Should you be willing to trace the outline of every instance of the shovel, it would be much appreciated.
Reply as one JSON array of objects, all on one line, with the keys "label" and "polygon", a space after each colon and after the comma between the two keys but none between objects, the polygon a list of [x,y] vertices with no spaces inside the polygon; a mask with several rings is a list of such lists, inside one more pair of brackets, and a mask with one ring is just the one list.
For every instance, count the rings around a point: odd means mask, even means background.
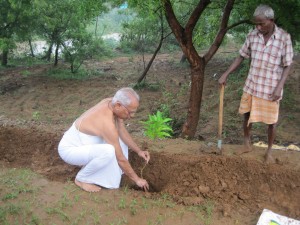
[{"label": "shovel", "polygon": [[224,93],[224,89],[225,87],[223,83],[220,88],[220,95],[219,112],[219,116],[218,133],[218,141],[217,146],[220,151],[221,155],[222,153],[222,133],[223,117],[223,105]]}]

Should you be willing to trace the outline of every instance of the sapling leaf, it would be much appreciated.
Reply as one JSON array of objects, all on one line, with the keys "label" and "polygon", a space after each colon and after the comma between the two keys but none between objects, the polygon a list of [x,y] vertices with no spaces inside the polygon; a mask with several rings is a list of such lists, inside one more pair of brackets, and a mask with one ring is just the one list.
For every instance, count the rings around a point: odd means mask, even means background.
[{"label": "sapling leaf", "polygon": [[157,111],[156,114],[148,116],[148,120],[146,121],[141,121],[145,130],[144,134],[148,137],[152,139],[161,138],[161,139],[172,136],[173,131],[171,127],[168,123],[173,120],[171,118],[167,118],[163,116],[163,114],[159,111]]}]

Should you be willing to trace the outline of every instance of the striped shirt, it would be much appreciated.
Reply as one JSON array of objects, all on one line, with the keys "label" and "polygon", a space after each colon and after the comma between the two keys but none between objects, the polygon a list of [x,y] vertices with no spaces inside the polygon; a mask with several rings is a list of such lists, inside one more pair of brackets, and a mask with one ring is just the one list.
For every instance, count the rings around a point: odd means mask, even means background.
[{"label": "striped shirt", "polygon": [[[245,92],[262,99],[270,100],[269,96],[273,93],[280,80],[282,76],[283,68],[292,64],[293,55],[293,51],[291,39],[289,34],[280,28],[275,25],[274,32],[266,44],[265,44],[264,40],[263,35],[259,33],[257,29],[255,29],[249,33],[244,44],[239,52],[242,57],[251,59],[251,63],[249,72],[243,89]],[[282,97],[282,91],[281,93],[281,99]]]}]

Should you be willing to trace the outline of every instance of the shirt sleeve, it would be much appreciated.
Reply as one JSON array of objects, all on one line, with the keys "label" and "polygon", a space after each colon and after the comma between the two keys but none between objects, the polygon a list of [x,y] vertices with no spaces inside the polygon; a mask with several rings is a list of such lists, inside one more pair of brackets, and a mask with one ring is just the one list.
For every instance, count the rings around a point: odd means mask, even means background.
[{"label": "shirt sleeve", "polygon": [[292,64],[293,60],[293,50],[291,38],[289,34],[287,34],[287,36],[284,48],[283,49],[282,57],[282,62],[284,67],[286,66],[290,66]]},{"label": "shirt sleeve", "polygon": [[243,45],[239,51],[239,54],[244,58],[250,58],[251,56],[250,41],[250,34],[248,34],[246,39]]}]

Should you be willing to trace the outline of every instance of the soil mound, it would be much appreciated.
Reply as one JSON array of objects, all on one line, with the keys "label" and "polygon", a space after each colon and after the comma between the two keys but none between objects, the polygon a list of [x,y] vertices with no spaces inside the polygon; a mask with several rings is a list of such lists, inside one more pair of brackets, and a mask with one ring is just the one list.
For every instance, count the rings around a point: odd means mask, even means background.
[{"label": "soil mound", "polygon": [[[226,215],[236,209],[254,212],[262,211],[263,208],[268,208],[284,214],[291,217],[300,218],[300,171],[290,169],[278,164],[270,165],[264,165],[260,161],[233,156],[224,156],[200,153],[198,154],[174,154],[166,152],[151,152],[151,160],[148,165],[144,167],[144,162],[134,154],[130,154],[130,160],[136,172],[149,181],[151,188],[149,195],[154,197],[158,193],[166,193],[173,197],[176,202],[187,205],[195,205],[202,204],[204,201],[211,200],[218,202],[220,209]],[[50,132],[42,130],[35,126],[23,127],[11,125],[2,125],[0,131],[0,154],[2,159],[8,166],[15,167],[25,167],[30,168],[52,180],[59,181],[65,181],[69,179],[73,179],[79,168],[68,165],[59,158],[57,151],[57,146],[61,137],[61,133]],[[125,176],[121,184],[134,186]]]}]

